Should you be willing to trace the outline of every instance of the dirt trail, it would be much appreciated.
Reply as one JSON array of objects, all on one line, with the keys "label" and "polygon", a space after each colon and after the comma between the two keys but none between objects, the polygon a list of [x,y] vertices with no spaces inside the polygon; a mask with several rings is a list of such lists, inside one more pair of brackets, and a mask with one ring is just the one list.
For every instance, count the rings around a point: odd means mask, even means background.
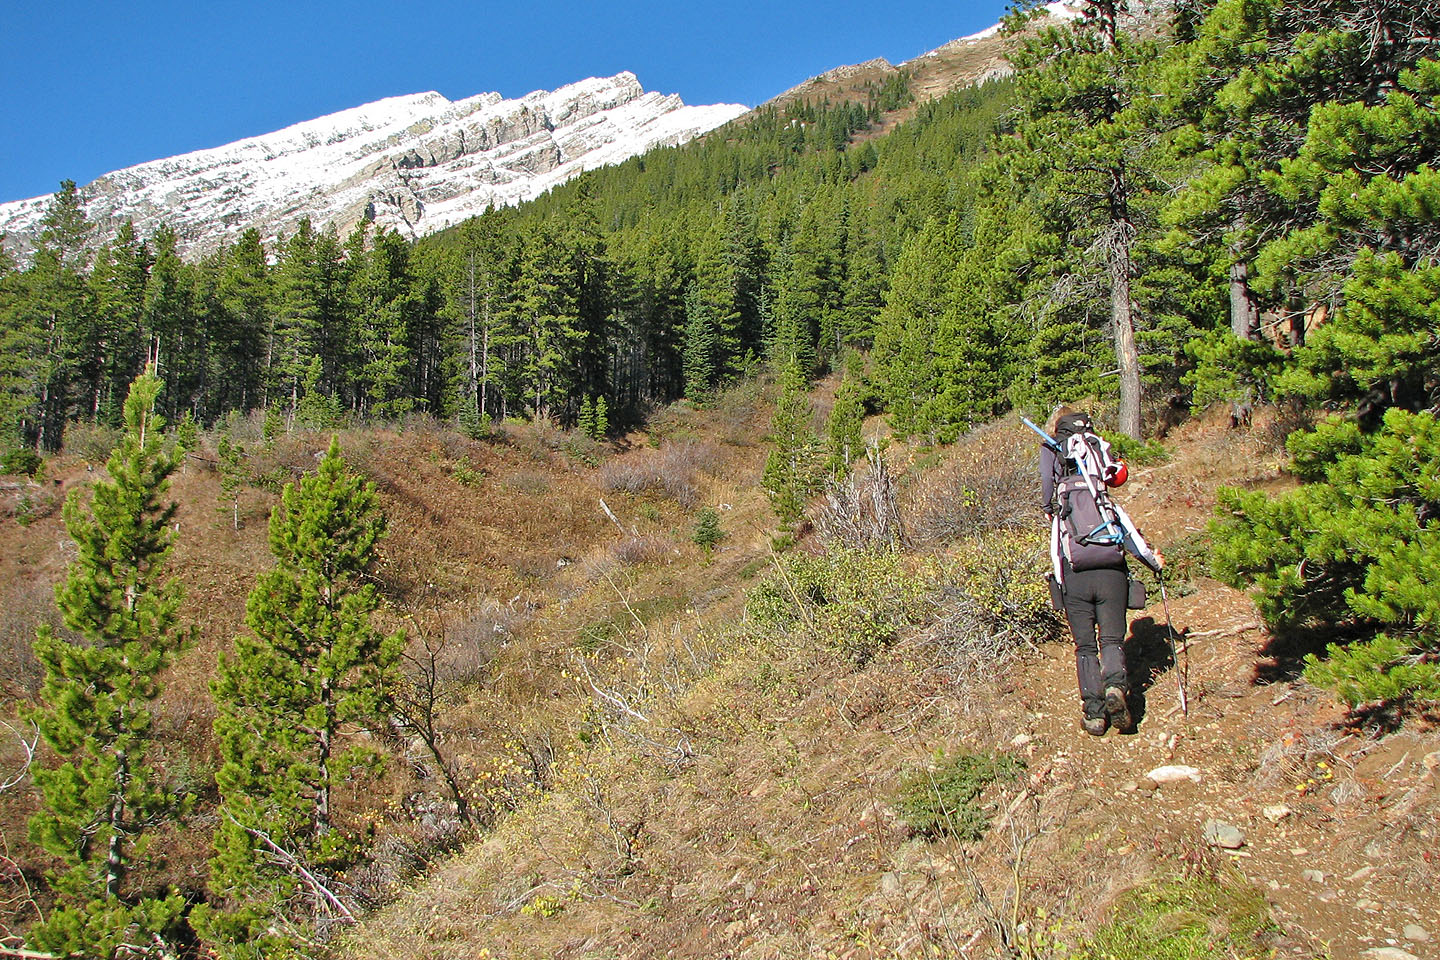
[{"label": "dirt trail", "polygon": [[[1095,738],[1080,733],[1072,646],[1054,643],[1018,677],[1015,695],[1032,717],[1023,747],[1034,776],[1076,793],[1072,815],[1115,823],[1111,836],[1134,838],[1111,846],[1110,860],[1122,862],[1146,843],[1172,848],[1191,845],[1223,855],[1264,892],[1287,936],[1279,955],[1321,955],[1336,960],[1371,957],[1440,957],[1440,799],[1437,790],[1440,732],[1423,717],[1386,736],[1350,722],[1328,694],[1302,682],[1298,655],[1276,652],[1251,599],[1212,580],[1198,577],[1180,597],[1171,592],[1170,609],[1179,638],[1180,673],[1187,673],[1188,717],[1182,711],[1161,598],[1132,616],[1127,654],[1138,707],[1135,732]],[[1174,467],[1142,474],[1123,499],[1153,542],[1172,543],[1209,519],[1217,481],[1281,489],[1289,484],[1260,464],[1261,478],[1247,477],[1258,461],[1212,457],[1226,438],[1197,431],[1181,443]],[[1203,837],[1208,820],[1231,825],[1243,834],[1243,846],[1223,851]],[[1195,778],[1156,785],[1146,774],[1168,764],[1195,767]]]}]

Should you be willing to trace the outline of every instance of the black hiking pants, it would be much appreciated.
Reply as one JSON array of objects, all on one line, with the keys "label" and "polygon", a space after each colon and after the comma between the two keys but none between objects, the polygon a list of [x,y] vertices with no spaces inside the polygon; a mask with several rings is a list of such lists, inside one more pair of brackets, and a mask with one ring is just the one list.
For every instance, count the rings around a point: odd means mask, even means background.
[{"label": "black hiking pants", "polygon": [[1066,565],[1063,588],[1063,599],[1066,616],[1075,641],[1078,682],[1086,717],[1104,715],[1104,689],[1110,685],[1129,692],[1123,646],[1127,625],[1128,577],[1126,569],[1070,570]]}]

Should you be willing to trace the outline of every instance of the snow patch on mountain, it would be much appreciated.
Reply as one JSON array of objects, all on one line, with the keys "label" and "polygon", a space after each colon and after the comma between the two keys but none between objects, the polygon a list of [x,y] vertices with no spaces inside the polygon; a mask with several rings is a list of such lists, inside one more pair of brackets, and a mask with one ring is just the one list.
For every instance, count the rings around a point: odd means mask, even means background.
[{"label": "snow patch on mountain", "polygon": [[[364,219],[414,238],[448,227],[487,209],[531,199],[585,170],[616,163],[656,147],[682,144],[747,112],[742,105],[686,106],[678,96],[646,92],[632,73],[625,72],[507,100],[491,92],[452,102],[435,91],[389,98],[227,145],[140,164],[102,176],[81,190],[98,242],[111,238],[124,220],[132,220],[140,236],[149,236],[163,221],[175,229],[183,253],[206,253],[254,225],[268,242],[290,233],[305,215],[319,227],[334,227],[342,237]],[[19,259],[26,260],[52,195],[0,205],[0,232]]]}]

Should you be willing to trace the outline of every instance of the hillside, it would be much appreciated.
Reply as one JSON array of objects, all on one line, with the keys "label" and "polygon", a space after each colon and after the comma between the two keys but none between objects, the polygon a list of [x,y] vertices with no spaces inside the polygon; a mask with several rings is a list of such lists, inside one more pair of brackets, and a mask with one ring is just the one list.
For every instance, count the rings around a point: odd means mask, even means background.
[{"label": "hillside", "polygon": [[[1431,850],[1437,825],[1437,730],[1424,722],[1390,735],[1346,721],[1326,695],[1298,680],[1296,651],[1273,647],[1247,598],[1208,579],[1185,551],[1210,514],[1216,483],[1285,488],[1264,428],[1239,437],[1213,425],[1194,424],[1175,438],[1172,462],[1137,472],[1124,492],[1138,520],[1178,562],[1169,611],[1180,634],[1189,715],[1181,714],[1160,603],[1134,614],[1128,655],[1144,689],[1143,717],[1134,736],[1085,737],[1078,729],[1071,649],[1059,631],[992,662],[957,655],[953,591],[929,595],[927,613],[861,668],[801,629],[779,634],[743,630],[734,623],[745,560],[775,570],[761,539],[739,532],[716,557],[721,581],[709,587],[711,567],[643,566],[618,584],[604,577],[590,589],[619,603],[616,626],[577,680],[575,606],[542,612],[539,637],[495,661],[500,674],[538,659],[570,664],[572,717],[545,706],[557,738],[548,786],[366,923],[344,954],[353,957],[541,957],[1054,956],[1061,945],[1111,930],[1170,884],[1186,884],[1180,900],[1246,956],[1362,957],[1368,949],[1401,943],[1413,956],[1430,956],[1422,937],[1440,928]],[[977,843],[919,837],[896,812],[903,776],[961,750],[999,752],[1024,762],[1021,778],[985,794],[991,825]],[[977,449],[995,464],[990,488],[1028,482],[1029,444],[1017,424],[985,427],[942,458],[921,457],[902,478],[909,520],[942,511],[957,479],[973,484]],[[649,614],[651,583],[691,582],[684,613]],[[1230,853],[1205,842],[1209,819],[1239,827],[1245,845]],[[1156,785],[1146,773],[1166,765],[1191,765],[1195,778]],[[955,543],[922,547],[911,559],[958,560],[966,548]],[[729,490],[738,517],[754,513],[755,490]],[[632,715],[602,719],[621,692]]]},{"label": "hillside", "polygon": [[[515,426],[498,442],[478,443],[420,422],[402,432],[342,432],[349,462],[378,484],[393,531],[385,549],[385,591],[418,640],[439,640],[449,698],[441,729],[489,827],[468,842],[423,756],[398,749],[386,779],[346,792],[345,808],[384,837],[355,889],[382,906],[342,948],[344,957],[549,957],[1042,956],[1110,930],[1174,883],[1208,924],[1261,931],[1247,955],[1351,958],[1390,943],[1429,957],[1417,933],[1440,930],[1432,850],[1440,812],[1435,790],[1440,733],[1424,719],[1393,732],[1349,721],[1325,694],[1298,679],[1298,651],[1272,645],[1249,599],[1206,578],[1200,540],[1219,483],[1278,490],[1292,486],[1265,423],[1238,435],[1212,421],[1189,424],[1169,440],[1170,462],[1134,471],[1124,500],[1176,569],[1169,610],[1183,650],[1177,675],[1159,603],[1133,615],[1128,654],[1145,699],[1137,734],[1091,739],[1078,730],[1071,648],[1054,619],[968,648],[975,584],[992,582],[1009,603],[1038,584],[1037,540],[1022,531],[1018,554],[995,523],[1028,522],[1033,448],[1016,421],[1000,421],[939,452],[892,444],[903,517],[915,541],[893,568],[874,568],[883,615],[908,624],[860,664],[819,620],[776,629],[745,615],[745,598],[796,576],[793,558],[833,556],[837,546],[811,531],[791,556],[772,552],[770,510],[757,486],[768,403],[754,388],[738,389],[707,411],[670,410],[615,449]],[[254,571],[266,565],[262,522],[275,494],[246,488],[238,533],[217,503],[215,466],[202,450],[179,477],[179,566],[202,638],[167,680],[163,725],[187,755],[213,758],[205,684],[234,630]],[[46,487],[29,491],[27,523],[1,523],[11,697],[35,682],[21,642],[65,560],[65,536],[44,505],[93,474],[79,453],[56,463]],[[977,842],[919,835],[901,812],[906,779],[961,751],[990,751],[1023,762],[1023,773],[984,792],[987,827]],[[300,435],[255,447],[254,470],[288,478],[310,467],[323,438]],[[168,840],[169,874],[198,897],[203,889],[203,843]],[[709,558],[688,541],[697,507],[718,504],[725,538]],[[4,835],[19,864],[28,791],[4,794]],[[1202,830],[1212,818],[1240,828],[1245,845],[1230,853],[1206,844]],[[20,881],[10,877],[11,930],[41,905]],[[1148,772],[1175,763],[1195,767],[1194,781],[1151,783]],[[893,591],[914,589],[916,606],[891,607]],[[187,831],[206,830],[205,803]],[[1001,551],[988,566],[974,543]],[[816,391],[820,419],[833,385]],[[1178,710],[1182,675],[1190,713]]]}]

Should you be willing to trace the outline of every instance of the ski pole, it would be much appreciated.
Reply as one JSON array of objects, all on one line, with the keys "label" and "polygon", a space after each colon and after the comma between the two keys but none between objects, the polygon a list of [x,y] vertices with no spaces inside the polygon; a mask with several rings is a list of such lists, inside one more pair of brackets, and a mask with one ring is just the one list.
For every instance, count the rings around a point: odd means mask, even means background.
[{"label": "ski pole", "polygon": [[1046,445],[1050,447],[1058,453],[1063,455],[1063,451],[1058,441],[1026,417],[1021,416],[1022,422],[1039,435]]},{"label": "ski pole", "polygon": [[1158,573],[1158,581],[1167,623],[1167,633],[1172,651],[1172,657],[1177,674],[1177,684],[1179,696],[1179,704],[1183,715],[1188,717],[1188,707],[1186,691],[1186,682],[1188,678],[1188,644],[1184,644],[1185,664],[1183,670],[1180,663],[1176,642],[1176,637],[1166,591],[1163,567]]}]

